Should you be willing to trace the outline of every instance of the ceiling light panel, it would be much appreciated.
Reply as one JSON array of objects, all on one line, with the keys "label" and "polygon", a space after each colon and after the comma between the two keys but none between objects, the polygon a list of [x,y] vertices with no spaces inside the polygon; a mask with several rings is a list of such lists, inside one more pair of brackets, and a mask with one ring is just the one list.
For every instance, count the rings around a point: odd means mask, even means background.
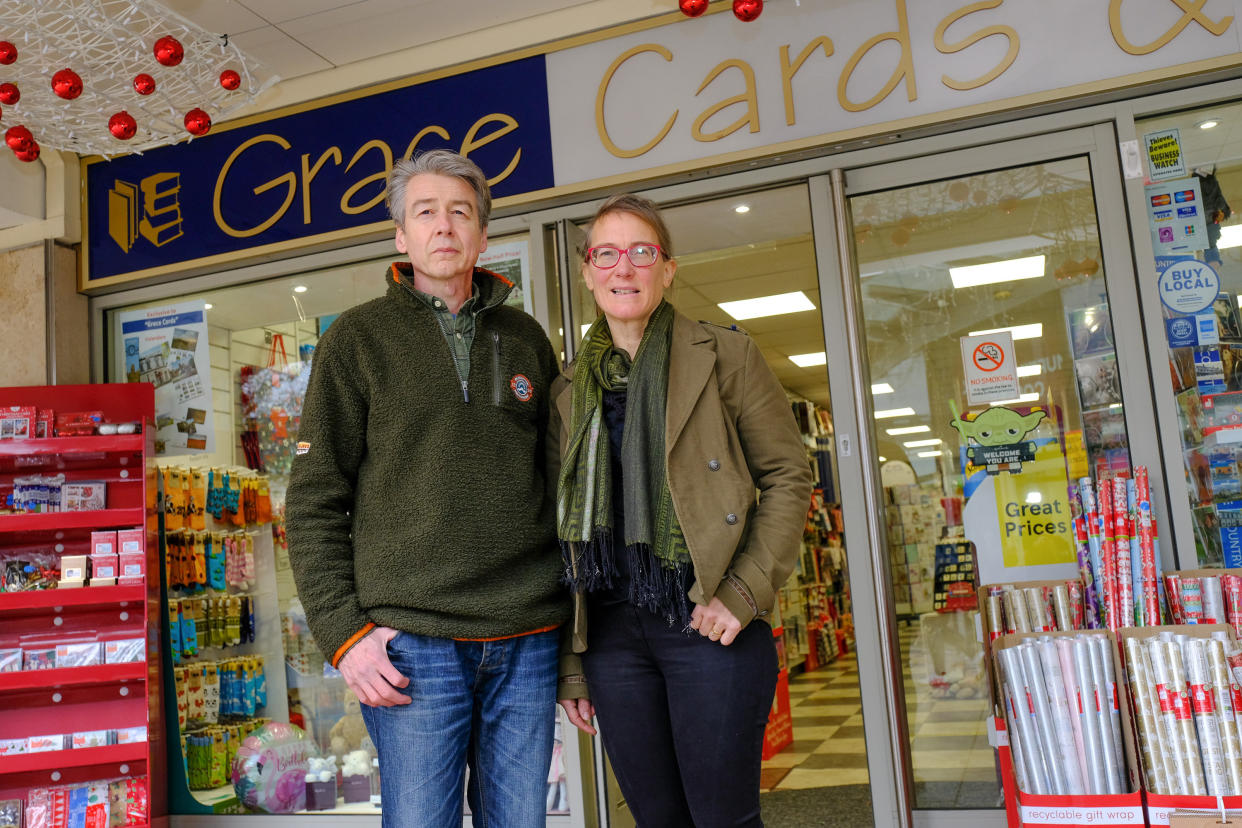
[{"label": "ceiling light panel", "polygon": [[949,271],[954,287],[958,289],[983,285],[1042,277],[1046,273],[1045,256],[1039,255],[983,264],[959,267],[950,267]]},{"label": "ceiling light panel", "polygon": [[826,365],[826,352],[811,353],[792,355],[788,359],[800,367],[810,367]]},{"label": "ceiling light panel", "polygon": [[738,321],[785,314],[816,309],[814,305],[803,291],[718,303],[718,307]]},{"label": "ceiling light panel", "polygon": [[1014,340],[1040,338],[1042,337],[1042,323],[1026,324],[990,329],[970,331],[968,336],[977,336],[1005,332],[1010,332]]},{"label": "ceiling light panel", "polygon": [[899,427],[886,429],[886,433],[893,436],[905,435],[930,432],[930,427],[926,425],[917,425],[919,426]]},{"label": "ceiling light panel", "polygon": [[879,410],[875,411],[874,415],[875,419],[880,419],[893,418],[905,416],[912,416],[917,412],[912,408],[906,407],[893,409]]}]

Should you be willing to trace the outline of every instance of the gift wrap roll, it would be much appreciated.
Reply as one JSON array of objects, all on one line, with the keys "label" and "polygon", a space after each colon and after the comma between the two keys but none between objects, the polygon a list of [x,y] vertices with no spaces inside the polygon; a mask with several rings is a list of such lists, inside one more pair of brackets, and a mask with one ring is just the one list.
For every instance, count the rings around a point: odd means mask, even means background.
[{"label": "gift wrap roll", "polygon": [[1048,636],[1040,639],[1038,645],[1039,654],[1046,686],[1056,739],[1057,756],[1065,781],[1065,793],[1073,795],[1085,794],[1084,784],[1079,769],[1076,741],[1059,658],[1054,637]]},{"label": "gift wrap roll", "polygon": [[1055,794],[1069,793],[1064,764],[1058,749],[1059,741],[1043,673],[1040,652],[1035,642],[1028,641],[1018,645],[1029,694],[1033,706],[1036,729],[1047,759],[1046,764],[1051,792]]},{"label": "gift wrap roll", "polygon": [[1092,648],[1087,636],[1078,636],[1071,640],[1075,681],[1078,689],[1078,708],[1084,748],[1084,759],[1087,766],[1087,794],[1108,794],[1110,786],[1107,776],[1108,772],[1103,754],[1105,749],[1098,711],[1099,692],[1096,685],[1092,668]]},{"label": "gift wrap roll", "polygon": [[1205,649],[1207,643],[1204,639],[1189,637],[1183,643],[1183,655],[1187,674],[1189,698],[1193,715],[1207,792],[1211,796],[1219,796],[1231,793],[1227,777],[1215,695],[1212,686],[1211,670]]},{"label": "gift wrap roll", "polygon": [[997,652],[997,659],[1002,671],[1002,680],[1014,730],[1018,733],[1021,750],[1020,760],[1028,786],[1026,792],[1039,795],[1051,793],[1046,762],[1050,755],[1045,751],[1038,735],[1032,707],[1028,700],[1028,689],[1019,647],[1008,647]]},{"label": "gift wrap roll", "polygon": [[1131,694],[1136,714],[1136,724],[1146,777],[1152,793],[1164,795],[1174,793],[1169,787],[1162,739],[1163,731],[1147,654],[1139,640],[1133,637],[1124,639]]},{"label": "gift wrap roll", "polygon": [[1180,736],[1178,748],[1185,757],[1185,768],[1188,793],[1192,795],[1206,795],[1207,790],[1195,727],[1194,718],[1189,698],[1189,691],[1181,645],[1175,636],[1169,635],[1163,643],[1166,648],[1170,674],[1169,691],[1174,694],[1174,702]]}]

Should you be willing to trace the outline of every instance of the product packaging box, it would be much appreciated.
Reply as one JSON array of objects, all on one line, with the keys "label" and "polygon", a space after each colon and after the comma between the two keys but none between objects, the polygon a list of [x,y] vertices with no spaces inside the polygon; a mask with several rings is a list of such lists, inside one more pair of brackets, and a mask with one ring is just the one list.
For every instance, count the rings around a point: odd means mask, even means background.
[{"label": "product packaging box", "polygon": [[56,668],[100,665],[102,662],[100,642],[83,642],[81,643],[64,643],[56,645]]},{"label": "product packaging box", "polygon": [[138,662],[144,660],[145,654],[145,641],[142,637],[104,641],[104,663],[108,664]]},{"label": "product packaging box", "polygon": [[72,733],[71,746],[73,749],[105,746],[108,744],[109,730],[95,730]]},{"label": "product packaging box", "polygon": [[92,558],[114,555],[118,552],[116,531],[91,531],[91,539],[90,554]]},{"label": "product packaging box", "polygon": [[56,665],[56,647],[29,647],[23,648],[23,670],[32,670],[55,669]]},{"label": "product packaging box", "polygon": [[50,409],[38,409],[37,415],[35,436],[38,438],[51,438],[54,434],[54,427],[55,419],[54,410]]},{"label": "product packaging box", "polygon": [[92,576],[90,583],[90,587],[98,587],[113,586],[117,584],[117,579],[114,577],[96,577]]},{"label": "product packaging box", "polygon": [[132,552],[122,551],[118,557],[118,584],[142,584],[145,579],[146,569],[145,552]]},{"label": "product packaging box", "polygon": [[116,550],[119,553],[143,553],[145,548],[145,530],[140,527],[136,528],[119,530],[115,533],[117,545]]},{"label": "product packaging box", "polygon": [[119,566],[119,557],[115,554],[106,554],[102,555],[92,554],[90,560],[91,582],[94,583],[102,578],[114,579],[118,576]]},{"label": "product packaging box", "polygon": [[18,739],[0,739],[0,756],[22,754],[27,753],[27,739],[22,738]]},{"label": "product packaging box", "polygon": [[[1119,737],[1122,745],[1123,766],[1117,768],[1127,792],[1115,794],[1070,795],[1032,794],[1018,787],[1006,718],[1014,715],[1012,708],[994,719],[989,728],[989,737],[997,750],[1009,828],[1054,824],[1071,825],[1147,826],[1130,713],[1131,707],[1115,637],[1108,631],[1093,630],[1088,631],[1064,631],[1003,635],[993,641],[991,650],[996,659],[1004,651],[1034,639],[1102,635],[1106,638],[1115,681],[1110,694],[1105,691],[1103,698],[1111,695],[1116,727],[1114,736]],[[1093,757],[1092,765],[1103,761],[1103,757]],[[1025,709],[1032,703],[1028,697]]]},{"label": "product packaging box", "polygon": [[85,511],[102,510],[106,508],[106,483],[101,481],[81,481],[71,483],[67,482],[61,485],[61,511]]},{"label": "product packaging box", "polygon": [[35,433],[37,414],[36,408],[29,406],[5,406],[0,408],[0,439],[25,439],[33,437]]},{"label": "product packaging box", "polygon": [[54,751],[62,750],[66,748],[66,736],[57,734],[59,735],[35,736],[28,737],[27,742],[27,752],[32,753]]},{"label": "product packaging box", "polygon": [[147,728],[144,726],[136,726],[138,727],[120,728],[115,730],[115,743],[120,744],[147,742]]},{"label": "product packaging box", "polygon": [[56,436],[80,436],[93,435],[97,426],[103,419],[102,411],[82,411],[80,412],[63,412],[55,414]]},{"label": "product packaging box", "polygon": [[23,652],[21,648],[0,648],[0,673],[21,671],[22,667],[22,658]]},{"label": "product packaging box", "polygon": [[61,560],[61,575],[58,587],[63,588],[81,587],[85,585],[88,574],[88,555],[62,555]]}]

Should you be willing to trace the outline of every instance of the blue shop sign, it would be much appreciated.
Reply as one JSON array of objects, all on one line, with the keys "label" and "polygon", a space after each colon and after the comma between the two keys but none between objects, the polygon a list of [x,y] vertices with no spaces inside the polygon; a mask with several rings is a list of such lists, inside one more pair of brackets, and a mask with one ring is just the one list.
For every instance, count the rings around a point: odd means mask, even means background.
[{"label": "blue shop sign", "polygon": [[494,199],[554,186],[544,55],[540,55],[361,97],[211,134],[188,142],[86,166],[88,236],[85,286],[120,275],[146,275],[190,262],[206,263],[298,246],[312,240],[389,221],[384,199],[386,174],[394,161],[418,151],[447,147],[475,159],[491,182]]}]

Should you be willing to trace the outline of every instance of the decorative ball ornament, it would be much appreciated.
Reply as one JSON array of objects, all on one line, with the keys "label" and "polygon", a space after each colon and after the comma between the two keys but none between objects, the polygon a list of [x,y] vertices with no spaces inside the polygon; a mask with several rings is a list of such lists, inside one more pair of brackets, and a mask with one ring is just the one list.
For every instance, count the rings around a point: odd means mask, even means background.
[{"label": "decorative ball ornament", "polygon": [[0,83],[0,103],[7,105],[13,105],[17,104],[21,96],[19,88],[13,83],[5,82],[7,83]]},{"label": "decorative ball ornament", "polygon": [[8,147],[15,152],[22,152],[26,150],[35,143],[33,136],[29,129],[22,125],[17,125],[8,129],[5,133],[5,141]]},{"label": "decorative ball ornament", "polygon": [[237,90],[240,86],[241,80],[239,73],[231,69],[227,69],[220,73],[219,81],[222,88],[231,91]]},{"label": "decorative ball ornament", "polygon": [[184,56],[184,49],[182,45],[177,39],[170,36],[165,36],[160,38],[155,42],[153,50],[156,59],[162,66],[173,67],[181,63]]},{"label": "decorative ball ornament", "polygon": [[203,110],[199,108],[195,108],[186,113],[184,121],[187,131],[196,136],[200,136],[205,134],[210,130],[212,123],[209,115]]},{"label": "decorative ball ornament", "polygon": [[141,95],[150,95],[155,91],[156,87],[155,80],[151,75],[144,73],[140,73],[133,78],[133,86],[136,92]]},{"label": "decorative ball ornament", "polygon": [[759,17],[763,9],[763,0],[733,0],[732,6],[735,17],[744,22],[751,22]]},{"label": "decorative ball ornament", "polygon": [[15,156],[20,160],[24,162],[33,162],[39,159],[40,149],[37,143],[32,141],[27,149],[21,151],[15,152]]},{"label": "decorative ball ornament", "polygon": [[78,97],[83,91],[83,83],[81,77],[71,69],[65,67],[54,74],[52,80],[52,89],[58,97],[67,100],[72,100]]},{"label": "decorative ball ornament", "polygon": [[137,126],[136,120],[127,111],[120,111],[111,116],[108,123],[109,129],[113,136],[120,140],[128,140],[136,134]]},{"label": "decorative ball ornament", "polygon": [[679,7],[683,14],[692,18],[702,15],[706,10],[709,4],[707,0],[679,0]]},{"label": "decorative ball ornament", "polygon": [[11,42],[5,41],[0,41],[0,65],[10,65],[16,61],[18,54],[16,47]]}]

